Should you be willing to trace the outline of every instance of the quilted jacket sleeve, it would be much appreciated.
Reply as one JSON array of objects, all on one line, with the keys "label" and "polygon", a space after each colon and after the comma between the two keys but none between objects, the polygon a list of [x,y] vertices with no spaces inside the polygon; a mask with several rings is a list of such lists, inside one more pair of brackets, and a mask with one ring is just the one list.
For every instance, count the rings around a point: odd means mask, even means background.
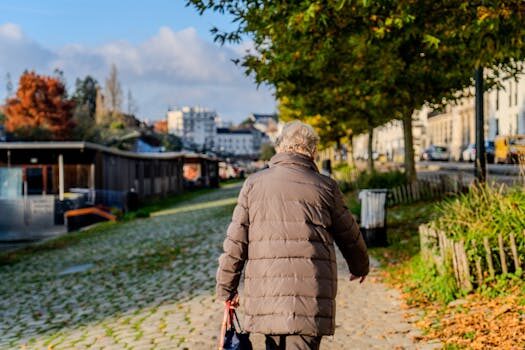
[{"label": "quilted jacket sleeve", "polygon": [[216,288],[217,297],[222,300],[228,300],[232,298],[237,291],[242,271],[248,255],[248,240],[249,220],[247,195],[250,186],[246,180],[239,195],[237,203],[232,216],[232,220],[227,230],[227,235],[223,244],[224,252],[219,259],[219,266],[216,277],[217,281]]},{"label": "quilted jacket sleeve", "polygon": [[365,242],[355,220],[346,207],[342,194],[334,180],[333,184],[334,204],[332,212],[332,223],[331,232],[337,245],[345,259],[352,274],[356,276],[364,276],[368,274],[369,270],[369,259]]}]

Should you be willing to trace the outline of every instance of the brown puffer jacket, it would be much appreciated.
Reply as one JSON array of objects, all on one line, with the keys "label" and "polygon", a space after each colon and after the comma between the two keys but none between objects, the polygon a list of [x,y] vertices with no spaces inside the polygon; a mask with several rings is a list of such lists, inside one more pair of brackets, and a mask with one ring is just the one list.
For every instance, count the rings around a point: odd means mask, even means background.
[{"label": "brown puffer jacket", "polygon": [[268,334],[332,335],[335,327],[335,300],[337,285],[337,272],[334,242],[338,245],[353,275],[362,276],[368,274],[369,262],[366,247],[356,222],[346,208],[340,191],[335,181],[319,173],[315,164],[307,157],[293,153],[281,153],[274,156],[270,162],[270,167],[249,177],[242,188],[224,244],[224,254],[220,256],[217,277],[217,292],[219,299],[228,300],[236,293],[244,265],[244,292],[241,299],[244,303],[246,316],[244,328],[250,332]]}]

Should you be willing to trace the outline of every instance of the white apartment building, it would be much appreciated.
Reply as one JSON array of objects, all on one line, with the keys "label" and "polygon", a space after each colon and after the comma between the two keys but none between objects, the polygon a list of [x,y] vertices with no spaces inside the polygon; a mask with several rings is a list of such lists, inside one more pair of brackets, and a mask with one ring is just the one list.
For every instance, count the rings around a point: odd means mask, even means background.
[{"label": "white apartment building", "polygon": [[[414,119],[413,130],[415,154],[420,155],[423,150],[431,145],[445,146],[449,148],[452,160],[460,160],[462,152],[469,144],[475,143],[475,101],[473,87],[470,91],[471,95],[447,106],[442,110],[433,111],[428,107],[424,106],[421,110],[414,112]],[[485,123],[484,127],[486,139],[492,140],[499,135],[506,135],[525,134],[525,76],[522,75],[517,81],[509,79],[502,82],[503,88],[497,89],[495,88],[485,94],[484,99]],[[398,121],[393,121],[374,129],[374,152],[386,155],[388,159],[396,161],[402,160],[404,145],[402,123]],[[357,157],[366,157],[368,135],[364,134],[354,137],[354,152]]]},{"label": "white apartment building", "polygon": [[279,121],[277,114],[260,114],[252,113],[248,118],[254,122],[253,127],[265,134],[270,138],[271,142],[275,142],[276,139],[279,133],[282,131],[283,123]]},{"label": "white apartment building", "polygon": [[509,79],[502,82],[503,87],[499,89],[493,89],[489,94],[489,106],[485,111],[485,115],[488,120],[489,126],[488,137],[492,139],[499,135],[506,135],[525,134],[525,76],[522,75],[519,80]]},{"label": "white apartment building", "polygon": [[[373,149],[375,153],[384,155],[389,161],[402,162],[404,158],[404,137],[402,121],[398,120],[394,120],[374,129],[373,140]],[[426,146],[425,141],[425,135],[427,115],[429,111],[427,107],[423,107],[422,109],[414,112],[413,117],[413,124],[412,128],[414,147],[416,156],[421,153]],[[366,158],[368,155],[368,133],[354,136],[353,145],[354,155],[359,158]]]},{"label": "white apartment building", "polygon": [[[448,146],[450,153],[451,160],[460,160],[463,150],[470,144],[475,143],[475,102],[473,88],[470,92],[471,96],[463,98],[447,106],[441,111],[433,111],[428,114],[427,127],[426,133],[427,139],[427,145]],[[489,107],[489,96],[485,93],[484,100],[484,108],[486,111]],[[488,137],[488,128],[489,122],[486,113],[485,118],[485,137]]]},{"label": "white apartment building", "polygon": [[259,154],[261,145],[262,135],[258,130],[250,129],[241,129],[217,128],[214,145],[214,150],[219,153],[224,154],[230,154],[236,156],[256,156]]},{"label": "white apartment building", "polygon": [[218,114],[214,111],[200,107],[187,107],[187,106],[180,109],[170,109],[167,113],[168,132],[180,137],[185,141],[207,149],[212,148],[215,136],[215,120]]},{"label": "white apartment building", "polygon": [[[484,110],[485,122],[484,129],[485,139],[492,140],[499,135],[506,135],[525,134],[525,79],[522,75],[519,80],[509,79],[502,82],[503,88],[495,88],[484,94]],[[461,160],[461,153],[467,145],[475,143],[475,101],[473,88],[470,92],[472,96],[461,99],[457,103],[447,106],[443,112],[433,112],[429,114],[427,124],[427,143],[449,147],[452,160]]]}]

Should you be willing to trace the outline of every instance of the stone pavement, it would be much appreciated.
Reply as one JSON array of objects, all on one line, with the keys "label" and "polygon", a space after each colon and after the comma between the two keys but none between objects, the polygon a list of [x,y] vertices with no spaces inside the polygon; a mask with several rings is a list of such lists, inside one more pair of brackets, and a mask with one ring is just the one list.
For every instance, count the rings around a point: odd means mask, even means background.
[{"label": "stone pavement", "polygon": [[[194,350],[215,349],[222,315],[222,305],[214,300],[213,294],[215,270],[222,243],[239,187],[231,186],[203,195],[169,210],[157,213],[155,217],[110,226],[106,229],[65,248],[37,253],[14,265],[0,266],[0,349],[187,349]],[[413,324],[415,316],[408,320],[401,306],[399,293],[374,280],[375,267],[371,277],[362,285],[348,282],[346,268],[341,262],[338,301],[336,336],[323,339],[322,349],[428,349],[439,348],[439,344],[414,343],[412,338],[420,334]],[[256,349],[263,349],[263,336],[251,335]]]}]

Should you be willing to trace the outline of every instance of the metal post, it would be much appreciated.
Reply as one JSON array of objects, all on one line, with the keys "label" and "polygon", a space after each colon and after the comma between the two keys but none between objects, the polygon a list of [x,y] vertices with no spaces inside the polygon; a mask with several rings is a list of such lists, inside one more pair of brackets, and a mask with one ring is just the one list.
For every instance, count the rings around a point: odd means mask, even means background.
[{"label": "metal post", "polygon": [[476,148],[475,176],[479,183],[484,183],[486,180],[486,156],[485,151],[484,128],[484,111],[483,104],[484,106],[483,95],[483,67],[478,67],[475,72],[475,104]]},{"label": "metal post", "polygon": [[62,201],[64,200],[64,171],[63,156],[61,153],[58,158],[59,176],[59,200]]},{"label": "metal post", "polygon": [[90,166],[89,186],[89,200],[94,206],[95,202],[95,198],[96,194],[95,187],[95,165],[93,162]]}]

